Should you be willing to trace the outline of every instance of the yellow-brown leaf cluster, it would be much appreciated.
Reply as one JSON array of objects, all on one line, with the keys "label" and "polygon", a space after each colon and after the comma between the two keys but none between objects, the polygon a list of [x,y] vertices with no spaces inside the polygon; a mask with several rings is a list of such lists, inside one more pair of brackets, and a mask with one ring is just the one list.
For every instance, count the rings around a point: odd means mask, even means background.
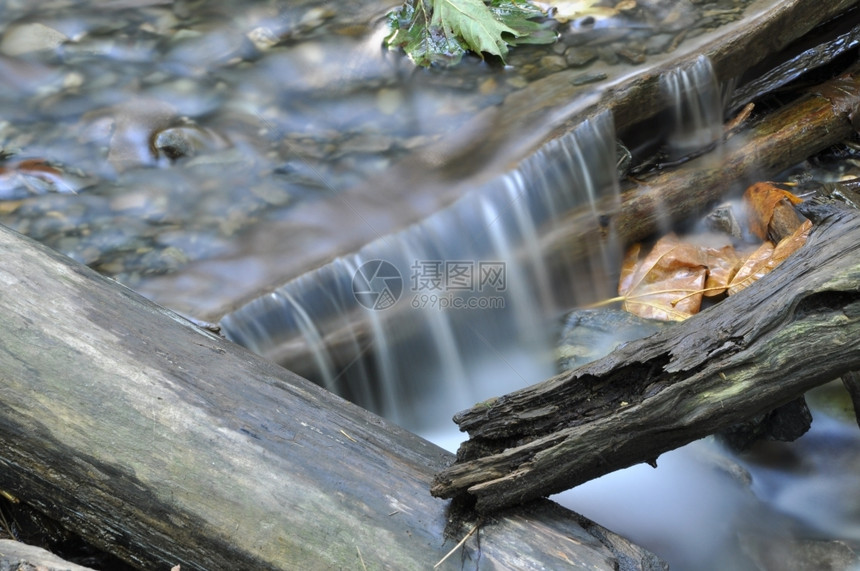
[{"label": "yellow-brown leaf cluster", "polygon": [[805,243],[812,224],[798,215],[792,206],[802,201],[790,193],[769,183],[758,183],[747,189],[744,198],[750,232],[764,240],[758,248],[744,256],[731,245],[718,248],[704,247],[670,233],[657,241],[649,252],[644,253],[641,244],[634,244],[628,251],[623,262],[619,284],[619,295],[625,310],[645,318],[680,321],[699,311],[704,297],[734,295],[765,275]]}]

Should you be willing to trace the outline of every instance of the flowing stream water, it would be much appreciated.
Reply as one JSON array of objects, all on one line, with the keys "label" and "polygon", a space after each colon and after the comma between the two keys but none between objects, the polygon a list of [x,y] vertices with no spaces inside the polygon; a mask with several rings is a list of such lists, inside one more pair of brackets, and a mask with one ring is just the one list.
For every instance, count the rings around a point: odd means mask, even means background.
[{"label": "flowing stream water", "polygon": [[[588,87],[612,69],[628,75],[627,61],[674,49],[697,21],[740,16],[746,2],[710,2],[708,14],[693,16],[696,3],[638,2],[649,22],[628,22],[620,16],[573,20],[552,52],[519,47],[503,72],[475,60],[447,73],[414,73],[392,54],[380,54],[380,7],[355,0],[334,12],[310,2],[260,2],[224,8],[205,2],[111,2],[104,8],[91,4],[0,2],[6,21],[0,20],[0,149],[18,158],[49,158],[57,171],[0,170],[0,218],[6,223],[182,312],[222,306],[224,290],[257,290],[297,253],[328,252],[329,239],[313,231],[318,225],[383,227],[380,221],[407,218],[401,207],[365,196],[373,208],[342,208],[337,218],[326,218],[316,206],[344,201],[342,191],[363,183],[456,128],[479,110],[564,67],[581,68],[582,99],[600,97]],[[548,268],[538,238],[575,207],[598,219],[617,202],[619,154],[612,114],[595,114],[517,163],[450,200],[437,197],[430,186],[402,189],[417,211],[434,213],[392,231],[375,232],[356,249],[274,288],[223,316],[219,324],[231,338],[453,451],[462,438],[449,418],[477,402],[548,378],[556,372],[554,349],[562,311],[612,295],[619,253],[613,240],[586,245],[592,253],[585,265]],[[637,465],[557,496],[558,501],[655,551],[676,569],[783,569],[778,560],[810,540],[830,547],[836,538],[848,549],[860,547],[860,497],[857,431],[822,407],[816,410],[812,431],[797,443],[737,457],[704,440],[660,457],[658,470]],[[659,133],[671,159],[708,146],[717,161],[727,87],[718,84],[706,57],[661,77],[665,101],[674,110]],[[771,458],[791,456],[788,469]]]},{"label": "flowing stream water", "polygon": [[[602,113],[545,146],[512,171],[467,194],[454,204],[396,235],[382,237],[357,252],[292,281],[223,318],[220,322],[227,337],[263,355],[277,355],[279,346],[294,342],[297,334],[303,337],[317,370],[305,372],[328,387],[416,432],[428,434],[449,425],[450,414],[470,404],[548,378],[555,370],[552,362],[553,330],[546,322],[557,313],[552,282],[539,251],[538,231],[577,205],[595,205],[598,198],[618,196],[612,115]],[[605,279],[611,270],[604,266],[612,252],[596,257],[594,280]],[[588,284],[589,276],[582,276],[576,286],[588,291],[608,291],[606,283]],[[345,364],[325,346],[325,339],[338,339],[337,349],[348,355]]]}]

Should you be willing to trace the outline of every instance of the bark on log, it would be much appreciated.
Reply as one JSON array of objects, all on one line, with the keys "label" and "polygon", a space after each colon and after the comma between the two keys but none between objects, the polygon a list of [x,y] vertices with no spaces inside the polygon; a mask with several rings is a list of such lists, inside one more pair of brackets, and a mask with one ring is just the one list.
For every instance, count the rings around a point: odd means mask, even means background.
[{"label": "bark on log", "polygon": [[[75,262],[0,226],[0,489],[56,519],[102,549],[144,569],[301,569],[363,568],[428,569],[445,555],[461,537],[445,538],[449,503],[429,496],[431,476],[451,458],[447,452],[192,324]],[[588,533],[576,515],[548,502],[485,522],[465,546],[466,558],[483,558],[505,568],[543,568],[574,564],[583,568],[614,569],[622,554],[631,552],[637,568],[661,568],[652,555],[607,532]],[[459,568],[462,554],[455,555],[442,568]]]},{"label": "bark on log", "polygon": [[848,392],[850,396],[858,424],[860,427],[860,373],[853,371],[842,376],[842,381],[845,388]]},{"label": "bark on log", "polygon": [[654,463],[660,454],[791,401],[813,387],[860,368],[860,217],[853,210],[827,210],[812,232],[806,245],[756,284],[681,323],[638,342],[631,343],[600,360],[528,388],[475,406],[455,416],[456,423],[471,436],[459,449],[458,463],[436,475],[431,493],[440,497],[473,496],[479,511],[490,511],[561,491],[614,470],[642,462]]}]

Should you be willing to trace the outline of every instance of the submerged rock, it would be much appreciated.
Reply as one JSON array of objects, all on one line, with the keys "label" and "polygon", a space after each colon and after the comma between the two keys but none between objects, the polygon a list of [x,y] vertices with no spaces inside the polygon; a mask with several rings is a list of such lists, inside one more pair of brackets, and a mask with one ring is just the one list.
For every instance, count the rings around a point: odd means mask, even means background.
[{"label": "submerged rock", "polygon": [[756,569],[779,569],[797,571],[809,571],[825,569],[856,569],[860,562],[860,557],[847,543],[837,540],[797,539],[782,539],[749,534],[739,536],[741,547],[753,562]]}]

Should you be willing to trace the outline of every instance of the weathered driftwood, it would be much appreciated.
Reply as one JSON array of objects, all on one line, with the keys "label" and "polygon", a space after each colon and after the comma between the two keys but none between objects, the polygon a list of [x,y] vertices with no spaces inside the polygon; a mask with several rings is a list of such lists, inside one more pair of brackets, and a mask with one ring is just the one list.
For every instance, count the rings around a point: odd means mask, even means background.
[{"label": "weathered driftwood", "polygon": [[[0,489],[60,521],[98,547],[144,569],[301,569],[363,568],[430,569],[461,539],[445,537],[449,503],[429,496],[431,476],[449,461],[451,454],[190,323],[92,271],[0,226]],[[583,568],[614,569],[621,553],[631,553],[640,568],[658,568],[653,556],[608,532],[588,533],[573,513],[549,502],[484,522],[465,546],[465,558],[483,558],[505,568],[525,566],[536,569],[574,564]],[[458,553],[442,567],[459,568],[463,553]]]},{"label": "weathered driftwood", "polygon": [[854,210],[833,209],[819,219],[806,245],[759,282],[693,317],[641,341],[631,343],[604,358],[531,387],[475,406],[455,416],[456,423],[471,435],[458,452],[458,463],[436,475],[431,493],[440,497],[473,496],[480,511],[490,511],[558,492],[614,470],[643,462],[655,462],[660,454],[796,399],[809,389],[860,367],[860,218]]}]

